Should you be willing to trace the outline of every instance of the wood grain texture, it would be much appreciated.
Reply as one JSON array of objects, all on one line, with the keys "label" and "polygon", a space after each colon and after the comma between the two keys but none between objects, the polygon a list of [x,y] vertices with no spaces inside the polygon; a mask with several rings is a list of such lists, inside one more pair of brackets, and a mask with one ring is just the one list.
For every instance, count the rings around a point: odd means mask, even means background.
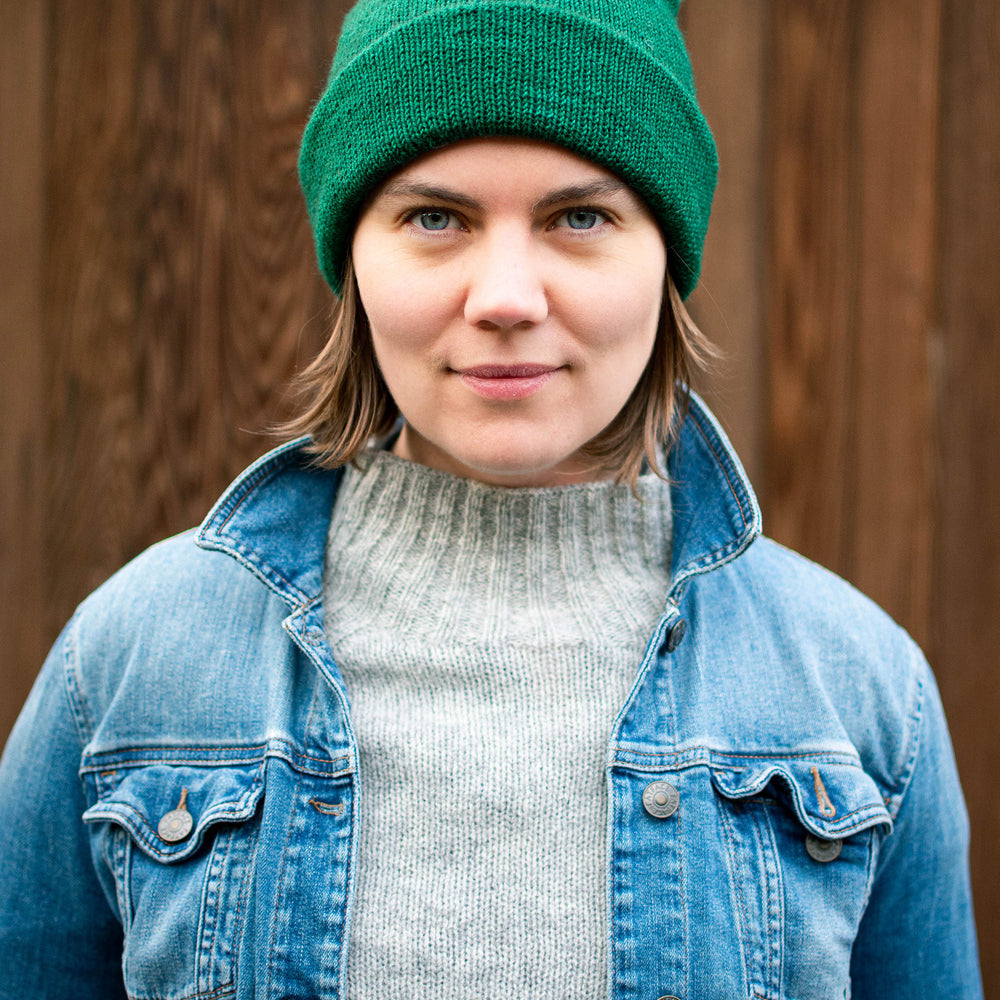
[{"label": "wood grain texture", "polygon": [[995,832],[1000,826],[1000,800],[996,791],[1000,752],[1000,685],[996,682],[1000,642],[1000,389],[1000,290],[998,238],[1000,231],[1000,73],[1000,6],[988,3],[944,4],[938,236],[935,259],[938,295],[937,335],[933,353],[936,382],[936,473],[932,634],[933,658],[952,730],[972,824],[972,862],[986,997],[1000,997],[1000,927],[996,918],[1000,900]]},{"label": "wood grain texture", "polygon": [[933,337],[936,154],[938,119],[940,4],[934,0],[874,0],[857,4],[775,3],[772,30],[772,91],[770,104],[772,243],[770,255],[768,472],[769,526],[775,536],[849,578],[882,605],[925,645],[929,640],[932,516],[932,389],[927,357]]},{"label": "wood grain texture", "polygon": [[0,309],[0,342],[3,346],[3,362],[0,366],[0,631],[4,652],[0,660],[0,740],[5,738],[51,639],[41,622],[44,599],[43,522],[38,510],[45,458],[39,435],[46,413],[44,382],[42,277],[44,269],[45,170],[44,127],[47,28],[43,4],[0,4],[0,178],[0,272],[3,276],[3,303]]},{"label": "wood grain texture", "polygon": [[52,381],[49,550],[74,571],[53,580],[52,628],[96,582],[152,541],[197,522],[230,478],[272,443],[262,432],[288,412],[283,389],[294,367],[317,349],[327,327],[331,297],[319,279],[296,175],[297,145],[312,102],[323,85],[343,5],[193,2],[147,5],[125,0],[55,4],[50,204],[61,225],[53,232],[47,293]]},{"label": "wood grain texture", "polygon": [[856,8],[858,18],[854,84],[856,90],[857,164],[851,169],[857,186],[858,244],[855,321],[850,331],[853,396],[848,402],[853,414],[849,479],[850,536],[840,569],[926,645],[930,640],[932,505],[932,390],[928,360],[934,329],[935,202],[941,9],[940,0],[869,0]]},{"label": "wood grain texture", "polygon": [[730,0],[702,0],[682,6],[684,31],[697,82],[699,101],[715,136],[719,152],[720,174],[705,249],[701,281],[688,303],[692,317],[724,355],[707,377],[695,380],[726,429],[766,507],[766,479],[763,466],[765,362],[763,321],[765,220],[764,202],[765,94],[768,15],[769,2],[735,3]]},{"label": "wood grain texture", "polygon": [[851,171],[856,157],[853,88],[856,18],[853,3],[828,4],[818,0],[773,0],[771,7],[767,143],[768,175],[767,318],[768,372],[765,451],[768,532],[832,569],[842,567],[848,546],[853,376],[858,234],[857,188]]}]

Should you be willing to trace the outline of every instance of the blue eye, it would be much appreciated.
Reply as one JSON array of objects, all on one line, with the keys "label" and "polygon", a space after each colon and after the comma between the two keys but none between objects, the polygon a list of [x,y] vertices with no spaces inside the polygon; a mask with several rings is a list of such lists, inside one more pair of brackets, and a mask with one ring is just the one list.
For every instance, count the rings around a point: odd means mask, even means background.
[{"label": "blue eye", "polygon": [[584,209],[575,209],[567,212],[562,216],[569,228],[576,230],[589,230],[594,228],[607,221],[606,217],[602,214],[596,211]]},{"label": "blue eye", "polygon": [[424,211],[413,216],[413,221],[420,228],[430,231],[441,231],[449,228],[452,221],[452,217],[450,213],[442,211]]}]

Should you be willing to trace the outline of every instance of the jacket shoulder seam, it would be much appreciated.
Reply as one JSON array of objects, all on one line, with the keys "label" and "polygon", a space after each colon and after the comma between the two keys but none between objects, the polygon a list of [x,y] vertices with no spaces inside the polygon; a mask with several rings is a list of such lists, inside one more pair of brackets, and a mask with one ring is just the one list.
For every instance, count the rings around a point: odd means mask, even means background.
[{"label": "jacket shoulder seam", "polygon": [[907,730],[910,735],[909,751],[896,779],[895,786],[890,792],[887,804],[891,817],[895,821],[911,784],[922,741],[924,704],[926,691],[926,685],[921,668],[922,656],[917,651],[910,639],[910,659],[913,670],[916,692],[912,707],[907,717]]},{"label": "jacket shoulder seam", "polygon": [[75,613],[65,631],[62,639],[63,671],[64,689],[68,700],[81,744],[81,749],[89,742],[95,729],[94,723],[88,710],[78,665],[76,640],[82,612],[81,607]]}]

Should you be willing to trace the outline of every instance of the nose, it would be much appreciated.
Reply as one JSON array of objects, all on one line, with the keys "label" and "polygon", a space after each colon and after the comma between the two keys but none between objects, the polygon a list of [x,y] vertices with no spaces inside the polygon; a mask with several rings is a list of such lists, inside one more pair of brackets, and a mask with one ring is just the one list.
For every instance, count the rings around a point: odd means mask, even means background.
[{"label": "nose", "polygon": [[470,325],[485,329],[507,329],[528,328],[544,321],[548,313],[548,298],[539,260],[530,240],[508,233],[496,233],[494,238],[483,241],[471,265],[465,304],[465,319]]}]

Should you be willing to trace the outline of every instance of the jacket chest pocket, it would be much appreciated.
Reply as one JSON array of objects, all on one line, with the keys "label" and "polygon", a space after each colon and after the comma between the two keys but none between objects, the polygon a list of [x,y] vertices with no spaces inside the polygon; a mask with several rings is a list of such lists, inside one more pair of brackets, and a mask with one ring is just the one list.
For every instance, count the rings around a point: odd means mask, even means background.
[{"label": "jacket chest pocket", "polygon": [[157,764],[94,775],[99,800],[83,816],[92,825],[95,858],[112,878],[124,932],[123,974],[127,994],[135,1000],[187,1000],[194,997],[224,998],[234,993],[239,941],[259,824],[255,816],[264,788],[262,767],[188,767]]},{"label": "jacket chest pocket", "polygon": [[730,890],[743,944],[752,1000],[826,1000],[850,998],[850,953],[870,891],[879,844],[892,822],[876,784],[859,766],[807,757],[762,760],[730,770],[714,770],[712,776],[729,873]]}]

